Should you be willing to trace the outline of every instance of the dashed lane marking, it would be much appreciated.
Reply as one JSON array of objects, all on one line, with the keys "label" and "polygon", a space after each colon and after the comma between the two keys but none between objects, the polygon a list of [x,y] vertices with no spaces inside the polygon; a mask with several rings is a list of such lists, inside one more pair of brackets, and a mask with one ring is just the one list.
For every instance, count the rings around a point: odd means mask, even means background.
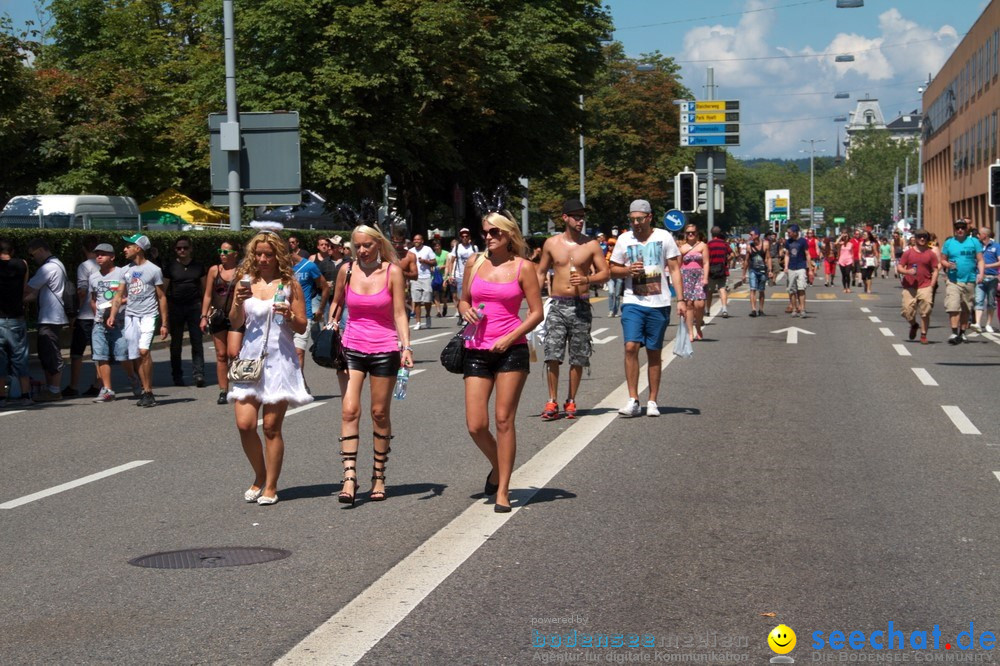
[{"label": "dashed lane marking", "polygon": [[981,433],[958,406],[942,406],[942,408],[954,424],[961,434],[980,435]]},{"label": "dashed lane marking", "polygon": [[837,298],[836,294],[817,294],[816,297],[817,300],[836,300]]},{"label": "dashed lane marking", "polygon": [[903,356],[908,357],[912,355],[907,348],[902,344],[893,344],[892,346],[899,356]]},{"label": "dashed lane marking", "polygon": [[1000,481],[1000,471],[994,471],[993,473],[996,478]]},{"label": "dashed lane marking", "polygon": [[924,386],[938,386],[939,384],[933,378],[926,369],[922,368],[910,368]]},{"label": "dashed lane marking", "polygon": [[891,337],[894,335],[891,329],[887,327],[882,327],[879,329],[882,334],[887,337]]},{"label": "dashed lane marking", "polygon": [[860,310],[863,313],[871,313],[871,309],[866,307],[861,307]]},{"label": "dashed lane marking", "polygon": [[[314,402],[286,411],[285,415],[286,417],[302,412],[324,405],[327,402]],[[263,425],[263,418],[259,418],[257,424],[258,428]]]},{"label": "dashed lane marking", "polygon": [[152,462],[152,460],[138,460],[93,474],[34,493],[0,504],[0,509],[11,509],[53,495],[102,479]]},{"label": "dashed lane marking", "polygon": [[858,298],[862,300],[879,300],[879,296],[875,294],[857,294]]},{"label": "dashed lane marking", "polygon": [[881,323],[881,319],[879,317],[875,316],[869,316],[869,320],[873,323]]}]

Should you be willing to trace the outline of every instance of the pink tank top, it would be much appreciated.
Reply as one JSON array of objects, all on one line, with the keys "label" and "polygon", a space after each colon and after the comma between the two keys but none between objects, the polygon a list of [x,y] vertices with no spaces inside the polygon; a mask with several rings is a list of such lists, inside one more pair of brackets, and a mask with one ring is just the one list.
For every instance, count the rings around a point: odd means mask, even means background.
[{"label": "pink tank top", "polygon": [[[485,304],[482,312],[486,317],[485,323],[478,326],[474,337],[466,342],[466,347],[470,349],[491,349],[496,341],[515,330],[522,322],[518,315],[524,295],[519,283],[519,277],[524,261],[520,259],[515,279],[509,282],[497,283],[486,281],[474,274],[470,290],[473,310],[478,310],[480,303]],[[522,335],[513,344],[526,344],[526,338]]]},{"label": "pink tank top", "polygon": [[389,289],[389,275],[393,267],[391,263],[386,270],[386,284],[381,291],[369,295],[356,293],[350,285],[346,285],[345,302],[348,312],[348,319],[343,338],[344,347],[363,353],[370,354],[398,351],[398,339],[394,320],[392,296]]}]

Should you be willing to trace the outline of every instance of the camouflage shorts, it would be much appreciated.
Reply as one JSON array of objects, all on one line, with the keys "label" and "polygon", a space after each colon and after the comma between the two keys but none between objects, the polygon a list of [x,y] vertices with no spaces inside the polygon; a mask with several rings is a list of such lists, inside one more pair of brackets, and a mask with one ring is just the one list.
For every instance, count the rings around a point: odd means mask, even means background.
[{"label": "camouflage shorts", "polygon": [[551,303],[545,323],[544,356],[545,361],[557,361],[561,363],[568,343],[570,365],[586,367],[590,365],[589,358],[592,352],[591,336],[592,310],[589,302],[581,299],[562,299],[554,298]]}]

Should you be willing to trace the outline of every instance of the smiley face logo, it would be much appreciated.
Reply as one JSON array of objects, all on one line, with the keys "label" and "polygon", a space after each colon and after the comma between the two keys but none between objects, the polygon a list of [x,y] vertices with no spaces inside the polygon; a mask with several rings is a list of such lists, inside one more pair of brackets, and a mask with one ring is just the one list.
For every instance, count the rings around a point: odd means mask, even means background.
[{"label": "smiley face logo", "polygon": [[767,638],[767,642],[770,648],[777,654],[783,655],[793,650],[796,644],[796,636],[794,631],[786,625],[780,624],[771,630]]}]

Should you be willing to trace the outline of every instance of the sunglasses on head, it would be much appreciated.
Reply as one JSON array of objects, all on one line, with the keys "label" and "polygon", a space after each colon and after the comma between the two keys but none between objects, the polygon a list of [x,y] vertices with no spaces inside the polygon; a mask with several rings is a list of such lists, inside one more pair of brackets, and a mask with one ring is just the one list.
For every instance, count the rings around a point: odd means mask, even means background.
[{"label": "sunglasses on head", "polygon": [[492,227],[484,232],[490,237],[496,239],[501,238],[503,234],[503,230],[497,227]]}]

